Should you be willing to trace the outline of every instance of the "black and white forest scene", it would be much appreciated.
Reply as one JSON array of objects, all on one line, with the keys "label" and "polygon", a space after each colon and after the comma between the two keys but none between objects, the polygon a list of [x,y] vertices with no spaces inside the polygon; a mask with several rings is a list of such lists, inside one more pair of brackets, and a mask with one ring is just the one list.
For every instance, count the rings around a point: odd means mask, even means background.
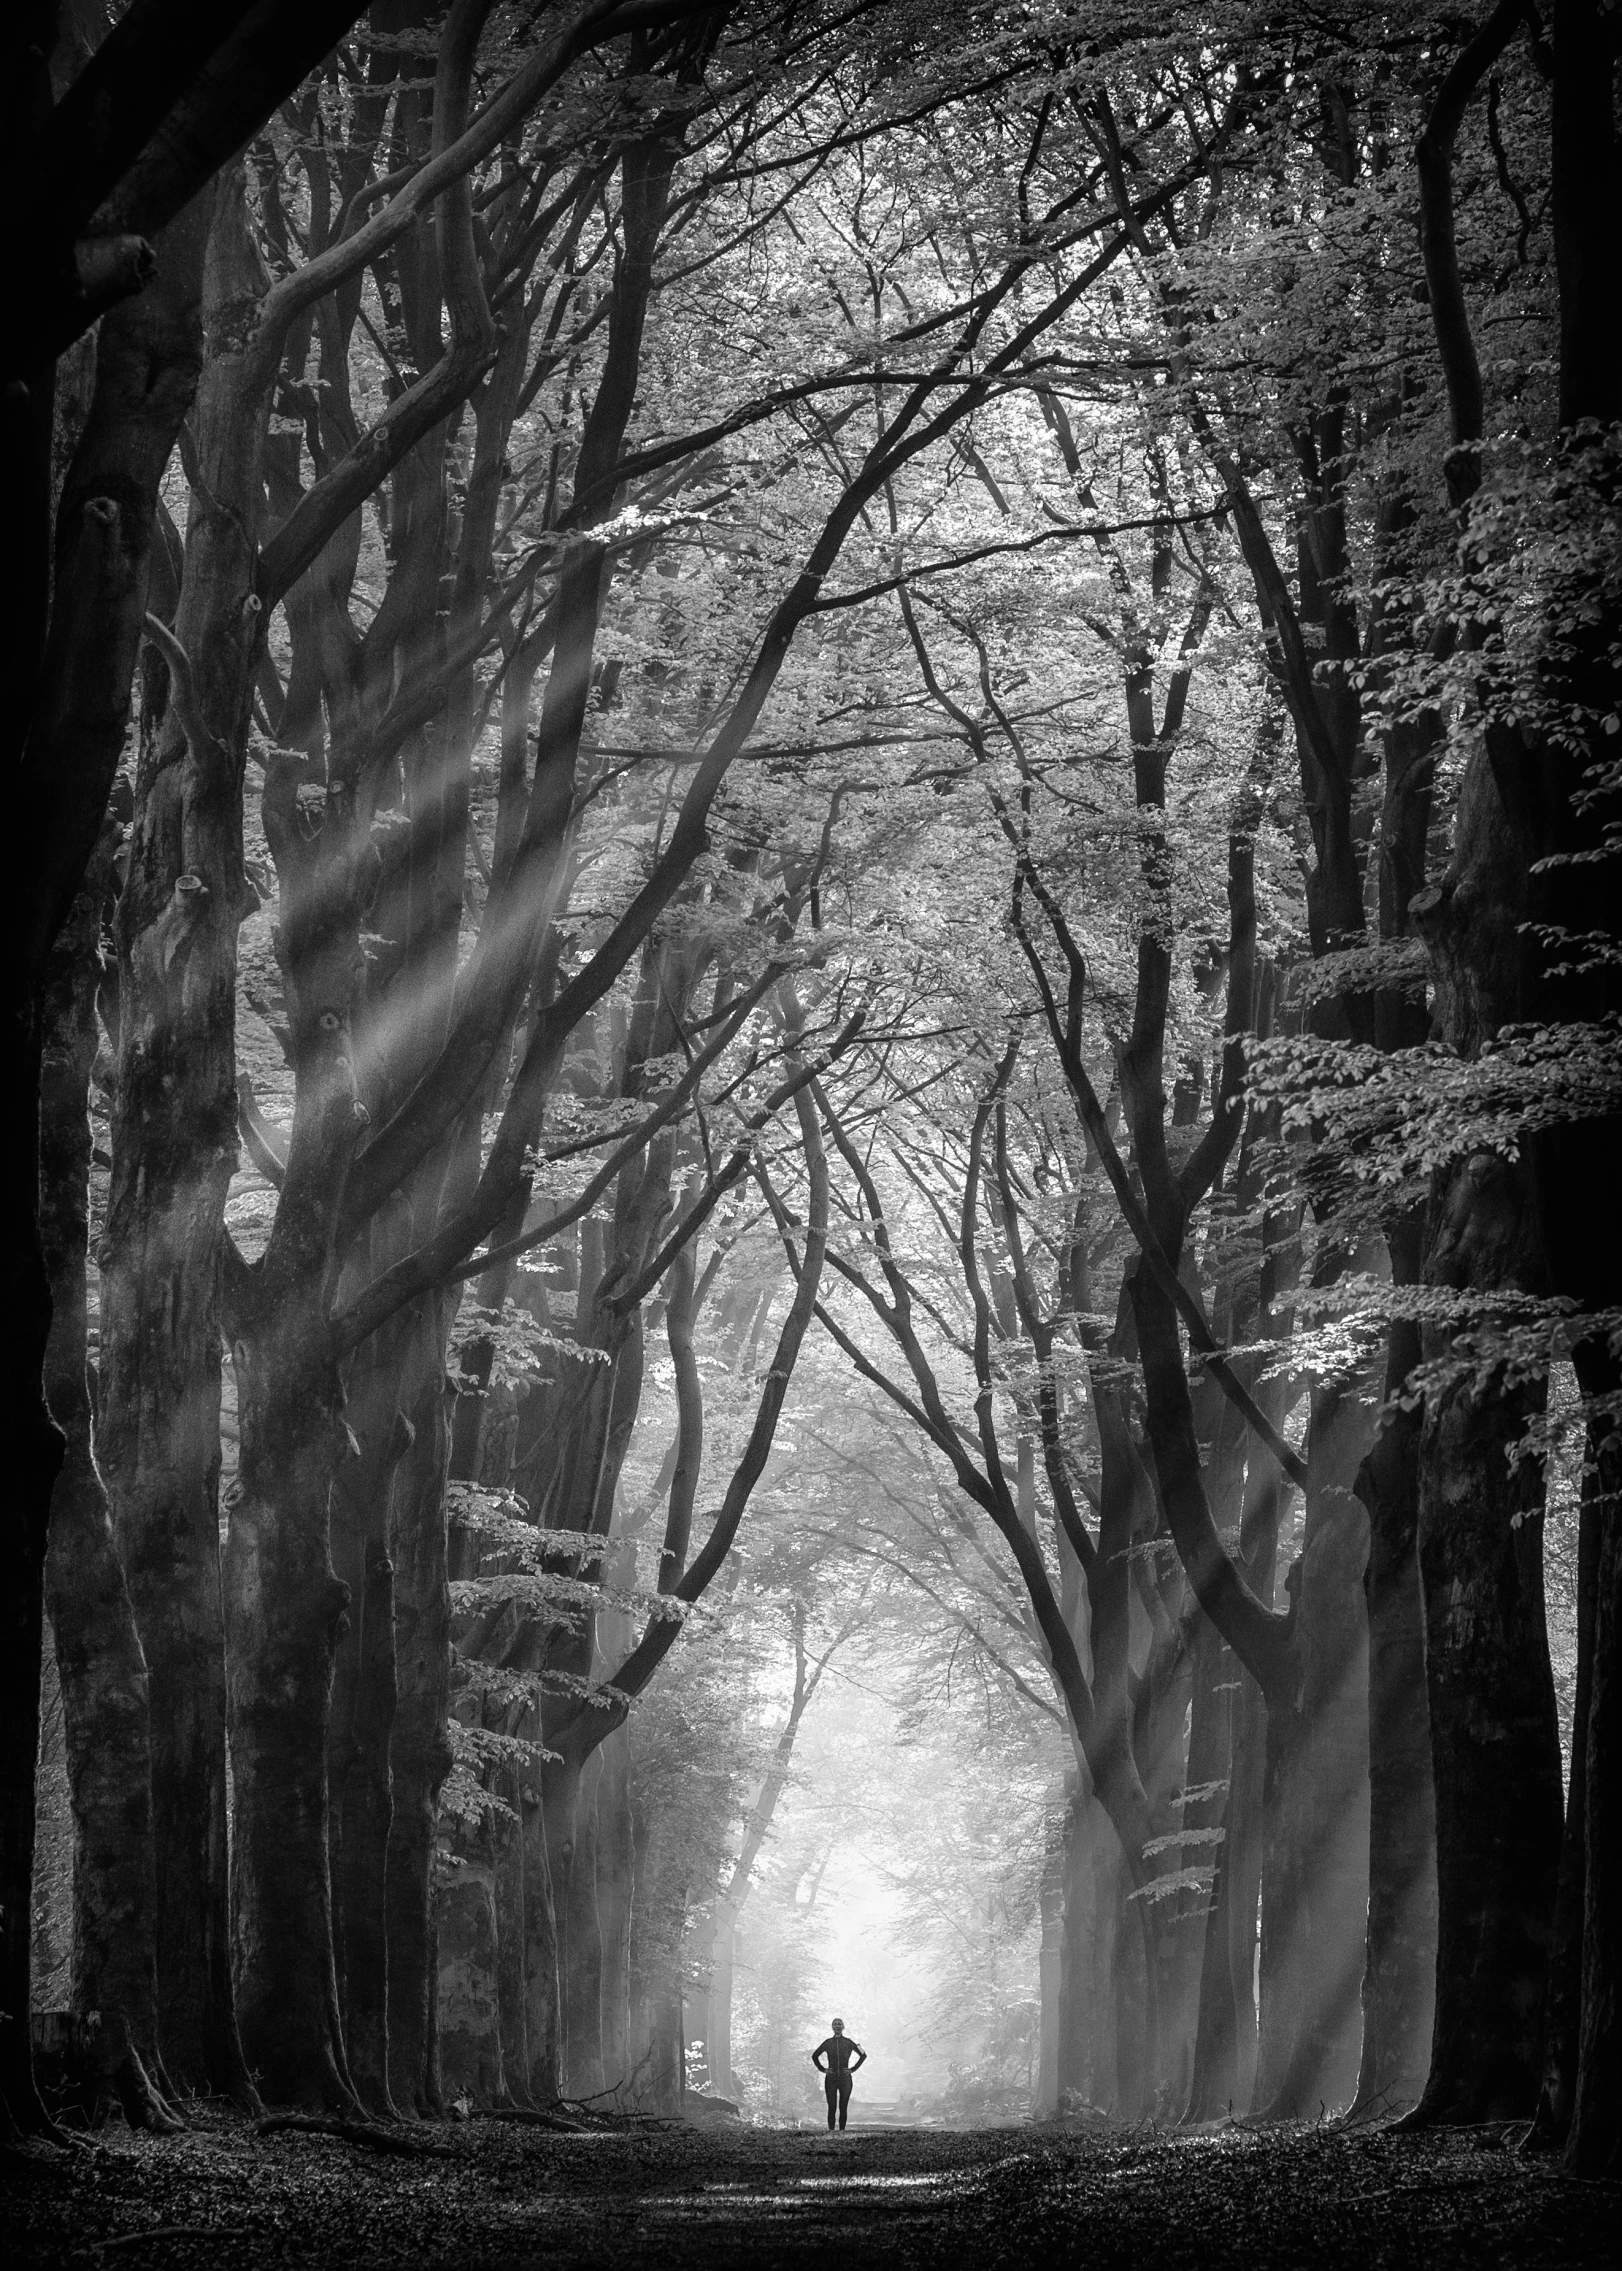
[{"label": "black and white forest scene", "polygon": [[12,273],[0,322],[0,626],[17,869],[5,892],[4,1481],[0,1556],[0,2253],[21,2271],[795,2271],[849,2256],[876,2271],[1454,2271],[1614,2264],[1622,2202],[1622,0],[9,0],[0,34]]}]

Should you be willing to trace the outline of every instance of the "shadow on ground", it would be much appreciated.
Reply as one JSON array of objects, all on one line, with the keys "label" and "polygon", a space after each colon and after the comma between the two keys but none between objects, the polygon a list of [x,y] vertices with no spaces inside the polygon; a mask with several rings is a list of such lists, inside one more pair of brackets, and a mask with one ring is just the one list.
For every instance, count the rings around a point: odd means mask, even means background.
[{"label": "shadow on ground", "polygon": [[158,2141],[112,2131],[71,2151],[12,2158],[0,2183],[0,2231],[8,2264],[267,2271],[270,2265],[445,2266],[447,2271],[618,2271],[828,2262],[831,2249],[863,2266],[1076,2264],[1090,2271],[1283,2271],[1283,2267],[1561,2266],[1614,2264],[1622,2187],[1574,2183],[1507,2149],[1494,2133],[1447,2132],[1420,2139],[1326,2129],[1225,2129],[1177,2136],[1035,2128],[962,2131],[851,2128],[842,2138],[732,2126],[658,2125],[565,2136],[478,2122],[430,2133],[453,2148],[450,2159],[391,2158],[334,2138],[295,2134],[258,2138],[248,2126],[205,2112],[189,2135]]}]

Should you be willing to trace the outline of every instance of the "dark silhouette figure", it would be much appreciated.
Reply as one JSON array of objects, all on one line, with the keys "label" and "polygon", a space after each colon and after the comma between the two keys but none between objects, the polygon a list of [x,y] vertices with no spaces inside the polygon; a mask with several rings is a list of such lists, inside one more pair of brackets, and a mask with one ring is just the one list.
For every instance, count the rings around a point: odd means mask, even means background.
[{"label": "dark silhouette figure", "polygon": [[842,2020],[836,2017],[832,2022],[832,2033],[811,2054],[813,2064],[824,2074],[828,2114],[828,2128],[831,2133],[836,2124],[841,2132],[845,2129],[855,2070],[866,2061],[867,2053],[845,2033]]}]

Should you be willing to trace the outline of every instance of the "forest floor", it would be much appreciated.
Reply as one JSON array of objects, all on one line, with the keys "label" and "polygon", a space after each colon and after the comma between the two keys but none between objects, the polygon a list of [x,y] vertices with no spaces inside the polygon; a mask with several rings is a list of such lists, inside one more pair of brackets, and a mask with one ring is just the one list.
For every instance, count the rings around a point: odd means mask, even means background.
[{"label": "forest floor", "polygon": [[1363,2130],[1227,2127],[1184,2134],[1046,2125],[969,2130],[853,2126],[843,2137],[717,2122],[622,2125],[568,2135],[481,2120],[413,2134],[440,2144],[445,2158],[394,2157],[326,2135],[256,2135],[250,2124],[207,2110],[188,2134],[157,2140],[110,2128],[70,2149],[9,2154],[0,2173],[0,2252],[7,2264],[254,2271],[274,2265],[445,2266],[447,2271],[613,2271],[811,2264],[848,2256],[863,2266],[966,2266],[971,2271],[1049,2262],[1100,2271],[1285,2271],[1285,2267],[1585,2266],[1616,2263],[1622,2185],[1574,2183],[1507,2149],[1495,2133],[1447,2132],[1409,2139]]}]

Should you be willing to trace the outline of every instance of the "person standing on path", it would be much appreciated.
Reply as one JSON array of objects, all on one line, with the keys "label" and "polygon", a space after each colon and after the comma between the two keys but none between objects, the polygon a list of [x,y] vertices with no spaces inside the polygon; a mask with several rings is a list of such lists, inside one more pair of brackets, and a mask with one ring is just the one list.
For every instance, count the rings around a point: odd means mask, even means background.
[{"label": "person standing on path", "polygon": [[829,2132],[835,2130],[836,2114],[839,2131],[845,2130],[855,2070],[866,2061],[867,2054],[854,2040],[845,2034],[842,2019],[833,2018],[831,2034],[811,2054],[813,2064],[824,2074]]}]

